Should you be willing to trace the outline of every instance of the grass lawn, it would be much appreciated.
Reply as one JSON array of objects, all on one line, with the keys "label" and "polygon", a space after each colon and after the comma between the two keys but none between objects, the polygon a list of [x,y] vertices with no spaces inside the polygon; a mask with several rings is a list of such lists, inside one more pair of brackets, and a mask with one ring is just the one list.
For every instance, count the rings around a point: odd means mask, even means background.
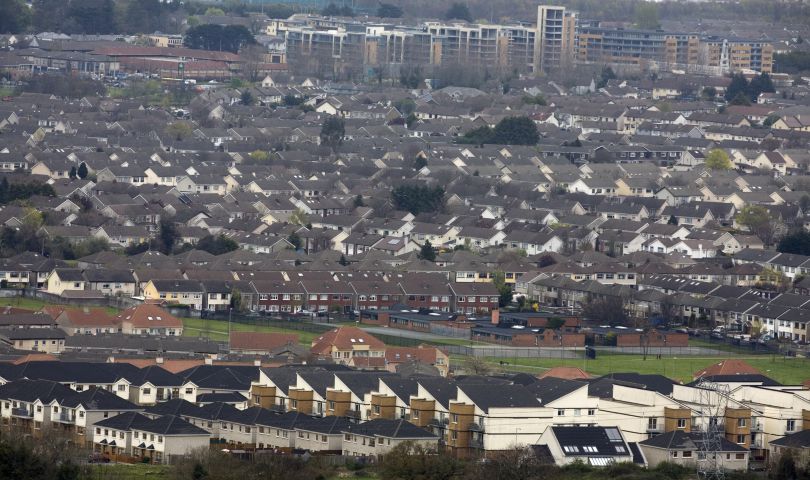
[{"label": "grass lawn", "polygon": [[[525,358],[486,358],[488,362],[499,368],[535,373],[540,373],[554,366],[573,366],[581,368],[593,375],[603,375],[616,372],[635,372],[645,374],[659,374],[685,382],[691,381],[693,373],[714,363],[721,361],[724,357],[699,357],[681,356],[665,357],[659,360],[650,355],[645,361],[642,355],[613,355],[599,354],[596,360],[577,359]],[[810,360],[806,359],[765,356],[751,356],[729,355],[734,358],[741,358],[773,379],[786,384],[798,384],[809,378]],[[506,363],[503,367],[500,362]]]},{"label": "grass lawn", "polygon": [[[0,306],[10,306],[33,310],[39,310],[45,306],[53,306],[58,305],[34,298],[22,297],[12,297],[10,298],[0,298]],[[109,313],[115,315],[119,313],[119,310],[111,307],[101,307]],[[72,308],[79,308],[79,306],[69,306]],[[89,307],[93,309],[98,307]]]},{"label": "grass lawn", "polygon": [[[183,318],[184,326],[184,336],[197,337],[201,336],[209,337],[213,340],[226,341],[228,336],[228,321],[193,318]],[[300,343],[310,345],[313,339],[320,335],[316,333],[299,330],[268,326],[243,324],[231,322],[231,331],[254,332],[289,333],[298,335]]]},{"label": "grass lawn", "polygon": [[13,96],[15,95],[16,91],[13,87],[0,87],[0,97]]},{"label": "grass lawn", "polygon": [[90,470],[90,474],[79,478],[94,479],[140,480],[153,479],[169,479],[170,466],[164,465],[154,465],[136,464],[132,465],[124,464],[96,464],[88,466]]}]

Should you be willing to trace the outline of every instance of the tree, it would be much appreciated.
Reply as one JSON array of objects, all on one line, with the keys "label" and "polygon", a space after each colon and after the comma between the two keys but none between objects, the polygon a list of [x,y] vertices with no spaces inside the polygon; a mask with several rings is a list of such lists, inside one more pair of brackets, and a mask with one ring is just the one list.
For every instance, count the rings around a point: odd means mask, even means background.
[{"label": "tree", "polygon": [[254,99],[253,95],[249,89],[244,89],[241,94],[240,99],[241,104],[246,106],[250,106],[254,103]]},{"label": "tree", "polygon": [[707,86],[702,90],[701,95],[704,99],[711,101],[713,101],[717,95],[717,91],[715,87],[711,86]]},{"label": "tree", "polygon": [[180,236],[174,223],[166,218],[161,218],[160,222],[158,250],[165,254],[171,254],[177,241]]},{"label": "tree", "polygon": [[71,180],[75,180],[77,177],[77,170],[75,166],[72,166],[69,172],[69,177]]},{"label": "tree", "polygon": [[345,124],[342,118],[334,116],[328,116],[322,124],[320,135],[321,143],[334,149],[342,144],[345,133]]},{"label": "tree", "polygon": [[309,219],[307,215],[304,211],[298,208],[289,216],[289,222],[292,224],[302,226],[309,224]]},{"label": "tree", "polygon": [[513,295],[512,287],[505,282],[505,274],[501,271],[496,271],[493,275],[493,283],[499,294],[499,307],[502,308],[512,303]]},{"label": "tree", "polygon": [[599,82],[597,83],[596,87],[600,89],[606,87],[609,81],[616,78],[616,74],[610,66],[604,66],[601,71],[600,76]]},{"label": "tree", "polygon": [[713,170],[726,170],[731,169],[733,165],[729,158],[728,154],[723,149],[712,149],[707,155],[705,161],[705,166]]},{"label": "tree", "polygon": [[445,13],[444,18],[447,20],[464,20],[468,22],[472,22],[472,16],[467,5],[463,4],[464,3],[454,2]]},{"label": "tree", "polygon": [[264,163],[268,161],[270,157],[269,152],[261,150],[256,150],[248,154],[251,159],[257,163]]},{"label": "tree", "polygon": [[0,34],[14,34],[23,32],[27,29],[31,22],[31,13],[29,9],[22,0],[2,0],[0,3]]},{"label": "tree", "polygon": [[775,93],[775,87],[768,73],[762,73],[758,76],[753,78],[749,84],[748,93],[751,101],[756,102],[761,93]]},{"label": "tree", "polygon": [[78,171],[77,169],[77,174],[80,179],[84,179],[87,178],[88,174],[89,174],[87,165],[83,162],[79,165]]},{"label": "tree", "polygon": [[214,7],[208,7],[203,15],[208,16],[224,16],[226,15],[224,11],[220,8]]},{"label": "tree", "polygon": [[239,247],[238,243],[234,240],[222,234],[215,237],[210,235],[204,237],[199,240],[196,246],[197,249],[205,251],[214,255],[219,255],[233,251],[238,249]]},{"label": "tree", "polygon": [[536,145],[539,140],[539,135],[535,123],[529,118],[524,115],[519,117],[508,117],[501,120],[496,126],[494,130],[495,143],[515,145]]},{"label": "tree", "polygon": [[448,480],[459,478],[463,470],[463,465],[460,461],[448,456],[439,455],[420,444],[413,442],[405,442],[398,445],[382,457],[379,463],[379,478],[395,480]]},{"label": "tree", "polygon": [[583,316],[588,319],[604,324],[615,326],[626,326],[629,322],[629,318],[625,308],[624,299],[618,296],[607,296],[609,297],[597,298],[592,299],[583,306]]},{"label": "tree", "polygon": [[193,132],[191,125],[187,122],[181,121],[177,121],[168,125],[165,130],[166,134],[167,134],[175,138],[178,142],[190,136]]},{"label": "tree", "polygon": [[376,13],[378,17],[383,18],[400,18],[403,16],[403,12],[401,8],[395,5],[384,3],[380,3]]},{"label": "tree", "polygon": [[777,251],[784,253],[795,254],[810,256],[810,232],[802,229],[791,232],[781,238],[777,245]]},{"label": "tree", "polygon": [[289,235],[287,239],[290,244],[292,245],[294,250],[300,250],[302,246],[302,240],[300,236],[296,233],[294,232]]},{"label": "tree", "polygon": [[724,95],[726,100],[730,102],[734,99],[741,93],[747,95],[748,90],[749,86],[748,81],[742,73],[739,73],[732,75],[730,84],[727,87]]},{"label": "tree", "polygon": [[431,262],[435,262],[436,254],[434,249],[429,240],[426,240],[420,249],[419,258]]},{"label": "tree", "polygon": [[733,97],[729,103],[729,105],[742,106],[750,106],[751,102],[748,96],[745,92],[740,92],[735,96]]},{"label": "tree", "polygon": [[358,194],[355,198],[353,202],[353,204],[354,208],[358,208],[366,206],[362,195]]},{"label": "tree", "polygon": [[428,165],[427,159],[422,155],[417,155],[414,161],[414,169],[417,171],[421,170]]},{"label": "tree", "polygon": [[404,116],[407,116],[415,112],[416,106],[415,102],[409,98],[404,98],[394,103],[394,107]]},{"label": "tree", "polygon": [[483,358],[471,355],[465,359],[463,366],[464,371],[468,374],[473,375],[489,375],[492,370],[490,366]]},{"label": "tree", "polygon": [[779,228],[779,224],[777,220],[772,218],[769,211],[761,205],[750,205],[742,208],[734,219],[737,223],[747,228],[767,245],[772,243],[777,230]]},{"label": "tree", "polygon": [[188,29],[184,37],[184,45],[190,48],[195,49],[222,51],[228,51],[232,53],[238,53],[242,46],[256,44],[255,38],[245,26],[241,25],[230,25],[224,26],[212,24],[203,24]]},{"label": "tree", "polygon": [[641,29],[653,30],[660,28],[660,24],[657,5],[649,2],[641,2],[636,4],[634,15],[634,22],[637,27]]},{"label": "tree", "polygon": [[343,266],[347,266],[349,263],[345,256],[342,253],[338,263]]},{"label": "tree", "polygon": [[243,302],[243,298],[240,290],[235,288],[231,290],[230,308],[237,312],[241,312],[245,310],[245,306]]},{"label": "tree", "polygon": [[395,208],[399,210],[404,210],[414,214],[414,215],[425,212],[437,212],[442,209],[444,202],[444,188],[440,186],[430,187],[423,185],[401,185],[392,189],[391,196]]},{"label": "tree", "polygon": [[774,480],[796,480],[798,477],[798,471],[793,457],[789,451],[785,451],[779,458],[772,476]]}]

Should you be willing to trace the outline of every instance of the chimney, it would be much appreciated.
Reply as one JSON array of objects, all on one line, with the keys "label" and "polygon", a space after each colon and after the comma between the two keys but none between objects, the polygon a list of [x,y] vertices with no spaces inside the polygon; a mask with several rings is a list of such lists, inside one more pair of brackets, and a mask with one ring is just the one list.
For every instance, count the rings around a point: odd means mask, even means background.
[{"label": "chimney", "polygon": [[499,310],[496,308],[491,311],[491,322],[494,326],[499,324]]}]

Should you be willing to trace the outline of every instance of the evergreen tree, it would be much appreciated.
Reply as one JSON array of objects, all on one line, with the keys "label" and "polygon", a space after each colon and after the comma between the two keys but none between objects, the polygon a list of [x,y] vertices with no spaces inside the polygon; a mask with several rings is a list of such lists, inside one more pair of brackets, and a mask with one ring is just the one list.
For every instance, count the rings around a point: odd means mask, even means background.
[{"label": "evergreen tree", "polygon": [[73,180],[77,178],[77,170],[75,166],[72,166],[69,172],[69,177],[72,181]]},{"label": "evergreen tree", "polygon": [[426,240],[422,246],[419,254],[419,258],[431,262],[435,262],[436,254],[434,249],[429,240]]},{"label": "evergreen tree", "polygon": [[88,173],[88,168],[85,163],[81,163],[78,169],[77,174],[79,178],[83,179],[87,178],[89,171]]}]

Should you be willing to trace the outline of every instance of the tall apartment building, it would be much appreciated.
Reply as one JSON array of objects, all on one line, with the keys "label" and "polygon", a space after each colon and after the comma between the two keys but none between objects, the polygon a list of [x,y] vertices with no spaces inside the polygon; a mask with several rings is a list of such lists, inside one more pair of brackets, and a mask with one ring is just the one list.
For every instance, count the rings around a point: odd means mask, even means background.
[{"label": "tall apartment building", "polygon": [[673,64],[696,64],[698,60],[699,46],[699,37],[695,34],[668,33],[661,31],[656,31],[600,27],[598,23],[580,26],[577,38],[576,59],[581,62],[591,62],[608,63],[622,65],[639,65],[646,61],[652,61]]},{"label": "tall apartment building", "polygon": [[538,8],[535,49],[534,66],[536,71],[549,71],[564,65],[573,58],[577,26],[577,16],[575,12],[567,11],[565,7],[541,5]]},{"label": "tall apartment building", "polygon": [[730,39],[715,37],[705,37],[700,41],[699,62],[710,67],[715,67],[725,72],[747,69],[755,70],[764,73],[772,73],[773,65],[773,44],[756,40]]},{"label": "tall apartment building", "polygon": [[639,68],[654,67],[662,70],[677,69],[718,75],[745,69],[771,73],[773,61],[773,45],[761,41],[700,36],[693,33],[685,33],[602,27],[599,22],[579,23],[576,13],[562,7],[540,5],[538,9],[537,25],[514,24],[510,25],[473,24],[459,22],[428,22],[419,26],[406,26],[307,16],[295,16],[277,28],[278,33],[285,36],[288,62],[293,69],[308,74],[345,75],[359,76],[367,73],[370,67],[405,65],[421,66],[438,65],[475,65],[522,71],[550,71],[568,66],[573,62],[635,66]]}]

